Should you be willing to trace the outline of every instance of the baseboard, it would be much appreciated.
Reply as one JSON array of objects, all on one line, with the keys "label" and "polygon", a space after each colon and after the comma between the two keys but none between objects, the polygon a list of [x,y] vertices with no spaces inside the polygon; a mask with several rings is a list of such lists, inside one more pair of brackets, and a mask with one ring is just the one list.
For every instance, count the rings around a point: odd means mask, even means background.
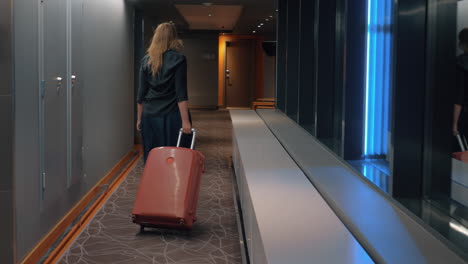
[{"label": "baseboard", "polygon": [[226,107],[227,110],[250,110],[253,108],[249,107]]},{"label": "baseboard", "polygon": [[[64,238],[50,254],[43,263],[53,263],[63,252],[74,239],[79,234],[81,230],[100,207],[106,196],[110,195],[129,170],[134,166],[136,162],[141,156],[141,153],[136,146],[135,149],[129,152],[84,196],[51,230],[20,263],[27,264],[39,263],[45,256],[54,244],[65,232],[85,209],[90,206],[89,210],[85,213],[81,219],[75,224]],[[111,184],[103,193],[102,190],[107,184]],[[120,175],[112,182],[111,182],[118,173]],[[93,204],[90,203],[94,200]]]},{"label": "baseboard", "polygon": [[218,109],[218,106],[214,105],[215,106],[203,106],[191,105],[190,104],[189,109],[200,110],[205,110],[203,109],[210,110],[214,110]]}]

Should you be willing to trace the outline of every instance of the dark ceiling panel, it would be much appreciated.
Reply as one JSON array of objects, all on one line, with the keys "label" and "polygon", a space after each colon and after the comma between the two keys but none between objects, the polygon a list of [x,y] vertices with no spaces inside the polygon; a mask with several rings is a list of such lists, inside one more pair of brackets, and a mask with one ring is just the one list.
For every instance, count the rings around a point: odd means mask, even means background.
[{"label": "dark ceiling panel", "polygon": [[188,23],[191,30],[232,30],[236,25],[242,13],[243,5],[212,5],[208,6],[198,5],[185,5],[176,5],[176,7],[187,23]]},{"label": "dark ceiling panel", "polygon": [[[276,33],[276,10],[277,0],[207,0],[203,1],[197,0],[128,0],[126,1],[134,4],[145,12],[145,15],[155,17],[159,22],[168,21],[172,21],[177,24],[180,29],[188,29],[188,24],[180,14],[175,7],[176,4],[202,4],[206,2],[212,3],[214,5],[242,5],[244,8],[237,24],[234,28],[233,33],[244,34],[251,33],[254,29],[260,34],[270,35]],[[261,23],[265,24],[260,28],[256,27]]]}]

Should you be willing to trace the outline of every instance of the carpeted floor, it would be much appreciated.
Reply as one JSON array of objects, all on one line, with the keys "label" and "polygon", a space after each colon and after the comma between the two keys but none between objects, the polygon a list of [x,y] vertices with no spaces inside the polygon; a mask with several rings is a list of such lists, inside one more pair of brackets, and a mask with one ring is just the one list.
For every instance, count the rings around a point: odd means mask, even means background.
[{"label": "carpeted floor", "polygon": [[192,111],[194,126],[200,131],[195,147],[206,156],[206,172],[203,176],[197,213],[198,219],[191,234],[186,234],[172,231],[147,228],[145,233],[140,233],[139,226],[132,223],[131,212],[139,181],[143,169],[141,159],[135,167],[62,257],[59,263],[173,263],[181,264],[241,263],[241,253],[232,190],[231,171],[228,167],[228,158],[231,154],[231,123],[228,111],[200,111]]}]

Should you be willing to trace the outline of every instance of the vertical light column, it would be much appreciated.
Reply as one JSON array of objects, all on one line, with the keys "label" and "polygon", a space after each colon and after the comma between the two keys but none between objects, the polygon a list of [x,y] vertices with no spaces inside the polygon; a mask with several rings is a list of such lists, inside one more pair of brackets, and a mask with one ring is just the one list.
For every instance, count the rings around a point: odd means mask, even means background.
[{"label": "vertical light column", "polygon": [[365,158],[384,158],[388,151],[387,142],[389,141],[387,136],[389,125],[389,104],[391,82],[392,56],[391,57],[392,45],[392,27],[393,21],[392,16],[393,8],[393,4],[392,0],[368,0],[368,17],[367,40],[366,76],[365,107],[364,153]]}]

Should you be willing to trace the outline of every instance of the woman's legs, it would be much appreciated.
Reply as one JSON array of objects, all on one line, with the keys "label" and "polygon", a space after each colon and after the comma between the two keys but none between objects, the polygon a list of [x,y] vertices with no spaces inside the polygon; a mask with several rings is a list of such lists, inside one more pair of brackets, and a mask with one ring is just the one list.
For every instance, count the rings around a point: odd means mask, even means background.
[{"label": "woman's legs", "polygon": [[[179,112],[174,112],[167,115],[168,117],[166,121],[166,136],[167,142],[166,142],[168,146],[176,146],[179,133],[179,132],[182,127],[182,120]],[[180,147],[189,148],[190,148],[191,140],[192,139],[191,135],[182,134],[181,142]],[[190,123],[191,121],[191,117],[189,112]]]},{"label": "woman's legs", "polygon": [[[146,163],[147,158],[150,151],[154,148],[165,146],[176,146],[180,128],[182,127],[182,121],[179,112],[172,112],[160,117],[147,117],[143,116],[141,125],[142,131],[141,130],[142,136],[144,156],[144,162]],[[181,142],[181,147],[189,148],[191,141],[191,136],[183,135]]]},{"label": "woman's legs", "polygon": [[150,151],[153,147],[152,146],[154,145],[153,140],[153,135],[150,122],[150,118],[144,116],[142,117],[141,128],[142,142],[143,146],[144,158],[144,163],[146,163],[147,158]]}]

